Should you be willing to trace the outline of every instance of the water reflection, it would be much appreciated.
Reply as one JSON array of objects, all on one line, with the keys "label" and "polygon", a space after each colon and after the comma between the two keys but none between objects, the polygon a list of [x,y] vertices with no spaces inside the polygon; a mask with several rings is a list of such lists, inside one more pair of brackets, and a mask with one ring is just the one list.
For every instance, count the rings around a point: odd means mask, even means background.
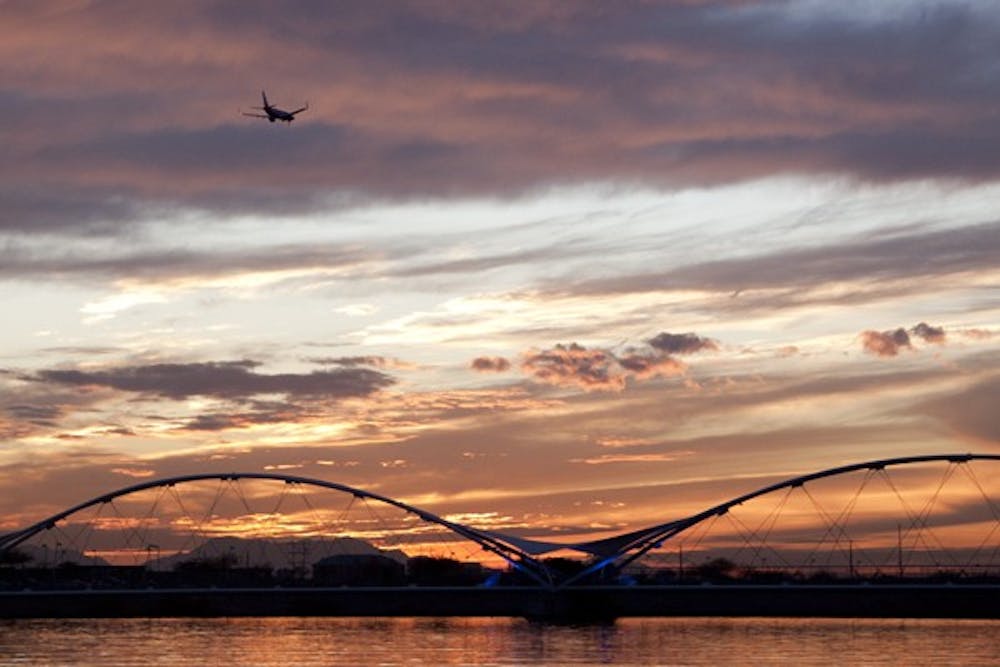
[{"label": "water reflection", "polygon": [[708,665],[731,664],[787,665],[867,664],[994,665],[1000,663],[1000,621],[856,620],[814,619],[625,619],[609,625],[571,627],[530,623],[516,619],[424,619],[254,618],[246,619],[165,619],[29,620],[0,622],[0,664],[55,665],[179,665],[206,664],[279,666],[432,664],[439,665]]}]

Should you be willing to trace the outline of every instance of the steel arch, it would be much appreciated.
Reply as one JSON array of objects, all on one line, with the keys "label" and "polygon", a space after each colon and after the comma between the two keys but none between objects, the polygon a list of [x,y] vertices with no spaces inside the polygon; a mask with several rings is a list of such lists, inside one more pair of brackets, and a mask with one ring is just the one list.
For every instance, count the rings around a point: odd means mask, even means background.
[{"label": "steel arch", "polygon": [[[967,453],[912,456],[874,460],[831,468],[792,478],[760,488],[687,517],[662,523],[601,540],[576,543],[557,543],[526,539],[501,533],[477,529],[447,520],[430,512],[386,496],[354,487],[318,479],[277,473],[199,473],[151,480],[126,487],[95,497],[20,530],[0,536],[0,552],[10,549],[75,513],[95,505],[109,502],[116,498],[152,488],[171,486],[193,481],[255,479],[278,481],[320,487],[387,504],[417,516],[422,520],[439,525],[459,536],[479,544],[484,549],[498,556],[542,586],[551,589],[570,585],[609,566],[624,567],[667,540],[713,517],[723,515],[733,507],[760,496],[786,488],[801,486],[811,481],[862,470],[879,470],[887,467],[939,461],[962,464],[975,460],[1000,461],[1000,455]],[[563,582],[557,582],[538,556],[564,549],[573,550],[595,557],[596,561],[577,575]]]},{"label": "steel arch", "polygon": [[56,523],[78,512],[99,504],[107,503],[117,498],[150,489],[175,486],[183,483],[208,480],[231,481],[249,479],[279,481],[289,484],[300,484],[328,489],[352,495],[356,498],[374,500],[397,508],[414,515],[427,522],[439,525],[461,537],[477,543],[486,550],[500,557],[516,569],[523,572],[543,586],[551,587],[554,583],[547,569],[533,556],[507,541],[499,534],[489,533],[445,519],[430,512],[390,497],[346,485],[313,478],[276,473],[202,473],[176,476],[147,481],[129,486],[92,498],[46,518],[23,529],[0,536],[0,552],[11,549],[45,530],[53,528]]},{"label": "steel arch", "polygon": [[951,463],[962,464],[975,460],[985,460],[1000,461],[1000,455],[965,453],[910,456],[875,460],[831,468],[791,478],[750,492],[714,506],[688,517],[659,524],[598,541],[580,543],[569,547],[599,558],[596,562],[577,575],[562,583],[564,587],[613,565],[620,568],[626,566],[667,540],[709,519],[726,514],[731,508],[766,494],[788,488],[801,486],[808,482],[862,470],[881,470],[887,467],[921,463],[946,461]]}]

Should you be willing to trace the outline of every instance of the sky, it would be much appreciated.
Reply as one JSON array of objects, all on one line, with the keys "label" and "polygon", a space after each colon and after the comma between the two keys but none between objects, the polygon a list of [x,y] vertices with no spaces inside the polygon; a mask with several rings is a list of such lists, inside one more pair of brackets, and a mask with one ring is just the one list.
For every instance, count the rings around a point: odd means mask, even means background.
[{"label": "sky", "polygon": [[[446,515],[479,513],[540,537],[667,521],[792,475],[870,459],[952,452],[1000,453],[1000,11],[986,0],[557,2],[132,2],[0,1],[0,200],[0,529],[16,527],[134,481],[194,472],[283,471],[361,487]],[[282,109],[310,106],[289,125],[249,117],[263,90]]]}]

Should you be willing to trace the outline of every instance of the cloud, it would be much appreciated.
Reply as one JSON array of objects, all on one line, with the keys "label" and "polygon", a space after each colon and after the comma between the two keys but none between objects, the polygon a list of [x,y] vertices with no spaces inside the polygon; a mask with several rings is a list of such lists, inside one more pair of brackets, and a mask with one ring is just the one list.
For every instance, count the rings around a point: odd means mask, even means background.
[{"label": "cloud", "polygon": [[91,356],[110,355],[123,352],[122,348],[98,345],[90,346],[60,346],[44,348],[39,351],[40,353],[58,355]]},{"label": "cloud", "polygon": [[592,457],[577,459],[571,459],[570,462],[575,463],[582,463],[590,465],[601,465],[617,463],[651,463],[670,462],[677,459],[679,455],[667,453],[650,453],[646,454],[604,454]]},{"label": "cloud", "polygon": [[586,390],[610,390],[619,391],[625,388],[625,375],[617,370],[617,361],[613,354],[605,350],[588,349],[574,342],[569,345],[559,344],[548,350],[529,353],[524,357],[521,368],[536,380],[559,386],[577,386]]},{"label": "cloud", "polygon": [[472,360],[470,365],[472,369],[478,372],[493,372],[500,373],[505,372],[510,369],[511,365],[508,359],[501,357],[478,357]]},{"label": "cloud", "polygon": [[49,426],[55,424],[57,419],[64,414],[63,406],[53,405],[25,404],[11,404],[4,406],[5,411],[14,418],[41,426]]},{"label": "cloud", "polygon": [[521,366],[522,370],[534,379],[549,384],[567,387],[578,387],[588,391],[623,391],[628,379],[646,380],[656,377],[666,377],[683,374],[687,367],[681,362],[657,350],[649,351],[630,349],[619,355],[605,349],[595,348],[589,349],[576,343],[567,344],[559,344],[547,350],[533,351],[524,355]]},{"label": "cloud", "polygon": [[[435,406],[417,422],[435,424],[397,442],[331,449],[329,440],[272,447],[262,442],[245,450],[228,446],[216,452],[190,449],[154,460],[39,455],[0,469],[0,478],[8,488],[23,489],[25,493],[0,495],[0,513],[12,522],[11,528],[42,518],[55,507],[66,507],[122,485],[122,477],[109,473],[113,467],[155,470],[159,477],[200,471],[260,470],[269,465],[308,463],[302,474],[367,488],[377,479],[379,493],[409,499],[438,513],[489,508],[512,515],[537,532],[548,526],[569,526],[572,502],[614,499],[637,509],[628,519],[639,526],[653,513],[651,522],[677,518],[689,507],[692,512],[792,475],[850,462],[911,453],[913,440],[885,448],[900,439],[899,414],[892,412],[890,421],[816,420],[812,411],[802,416],[804,402],[820,412],[845,403],[850,411],[868,410],[873,395],[901,394],[909,400],[937,399],[967,377],[968,369],[943,368],[852,374],[849,365],[840,365],[829,373],[741,379],[713,400],[687,392],[681,384],[644,385],[610,400],[583,391],[553,406],[536,404],[519,410],[486,406],[497,392],[466,392],[466,400],[485,405],[455,415],[449,405],[456,397],[424,397]],[[972,396],[981,396],[976,429],[988,429],[995,386],[984,382],[948,399],[948,424],[973,430],[959,411]],[[675,454],[693,452],[667,464],[601,460],[601,455]],[[928,409],[913,403],[903,414],[913,425],[912,435],[926,434]],[[379,400],[377,410],[397,410],[403,420],[411,415],[410,405]],[[380,461],[408,460],[410,468],[378,468]],[[619,435],[624,413],[629,427],[623,437],[599,437],[610,429]],[[783,405],[792,422],[760,418],[777,415]],[[704,480],[705,494],[695,494],[692,480]],[[991,355],[982,355],[983,366],[997,366]],[[338,460],[336,468],[308,462]],[[602,512],[592,507],[590,518],[607,519]],[[709,425],[707,434],[688,426],[693,424]],[[466,456],[471,443],[476,443],[476,457]],[[480,421],[469,416],[490,415]]]},{"label": "cloud", "polygon": [[417,367],[413,364],[397,358],[392,358],[379,355],[360,355],[358,356],[326,357],[308,358],[309,362],[321,365],[332,365],[348,367],[368,366],[381,369],[411,370]]},{"label": "cloud", "polygon": [[[844,242],[813,247],[794,247],[759,255],[691,264],[660,272],[635,273],[619,277],[580,281],[573,285],[553,288],[552,292],[591,295],[654,292],[664,290],[698,290],[726,294],[726,299],[713,304],[719,310],[771,309],[820,302],[857,303],[897,296],[919,289],[924,294],[929,277],[944,277],[995,268],[995,257],[1000,254],[1000,223],[991,222],[944,230],[918,231],[903,229],[873,238],[868,235]],[[817,289],[835,283],[841,287],[835,296]],[[857,285],[856,289],[843,294],[844,286]],[[728,298],[732,293],[739,293],[739,298]],[[914,262],[913,257],[922,257],[922,262]],[[747,291],[760,291],[757,297]]]},{"label": "cloud", "polygon": [[937,417],[947,424],[956,432],[974,441],[978,445],[996,446],[1000,443],[1000,421],[997,417],[997,396],[1000,396],[1000,375],[993,375],[971,384],[959,391],[931,398],[920,405],[921,412]]},{"label": "cloud", "polygon": [[921,322],[910,329],[910,333],[922,339],[928,343],[937,343],[941,344],[945,342],[946,336],[944,329],[940,327],[931,326],[924,322]]},{"label": "cloud", "polygon": [[[284,425],[308,428],[311,424],[317,424],[329,419],[332,407],[327,397],[306,395],[287,400],[265,400],[256,398],[242,399],[226,405],[224,410],[211,410],[174,422],[174,430],[196,432],[218,432],[245,429],[257,426]],[[364,428],[371,424],[361,424],[357,428]],[[345,418],[341,424],[345,424],[350,420]]]},{"label": "cloud", "polygon": [[632,351],[622,356],[617,357],[617,361],[622,368],[637,379],[648,379],[656,377],[666,377],[683,374],[688,367],[682,362],[661,353],[641,353]]},{"label": "cloud", "polygon": [[911,336],[915,336],[928,343],[944,344],[946,337],[944,328],[930,325],[925,322],[921,322],[908,330],[901,327],[894,330],[889,330],[881,332],[870,330],[861,333],[862,347],[866,352],[882,357],[895,357],[903,349],[913,349]]},{"label": "cloud", "polygon": [[[806,7],[795,3],[578,3],[545,3],[531,12],[516,4],[467,8],[446,3],[397,2],[389,12],[357,4],[304,4],[292,13],[276,5],[215,3],[188,5],[183,20],[157,4],[126,12],[119,3],[99,3],[58,11],[26,4],[10,9],[0,37],[0,74],[12,167],[5,171],[0,231],[77,233],[122,230],[155,210],[210,211],[217,214],[306,212],[323,208],[330,190],[373,198],[452,197],[526,192],[555,183],[638,182],[669,187],[746,180],[774,174],[839,172],[870,180],[929,178],[987,179],[1000,175],[1000,132],[994,118],[1000,95],[988,82],[999,57],[997,16],[979,3],[897,4],[883,11]],[[271,97],[295,105],[308,96],[311,110],[286,131],[236,115],[234,106],[255,103],[260,78],[282,82]]]},{"label": "cloud", "polygon": [[144,221],[152,218],[155,214],[149,206],[136,199],[124,197],[112,191],[96,192],[71,183],[65,183],[62,188],[56,190],[33,187],[0,187],[0,196],[6,204],[0,209],[0,233],[38,234],[68,233],[73,235],[100,236],[116,234],[121,226],[130,221]]},{"label": "cloud", "polygon": [[178,426],[178,430],[187,431],[204,431],[213,432],[247,428],[259,425],[286,423],[290,424],[303,421],[311,416],[310,410],[303,406],[290,403],[252,401],[252,409],[248,410],[231,409],[224,412],[216,412],[200,414]]},{"label": "cloud", "polygon": [[521,248],[513,252],[504,252],[463,259],[443,261],[437,258],[432,262],[415,266],[405,267],[392,272],[394,276],[406,278],[426,276],[438,276],[450,274],[481,274],[492,269],[547,262],[556,257],[566,259],[586,256],[601,252],[601,250],[590,245],[580,243],[572,244],[564,242],[533,248]]},{"label": "cloud", "polygon": [[656,440],[645,438],[614,436],[603,436],[595,439],[595,442],[599,447],[616,449],[625,448],[643,447],[656,444]]},{"label": "cloud", "polygon": [[[621,431],[655,443],[695,442],[701,461],[672,467],[670,479],[840,463],[859,452],[947,443],[913,404],[965,382],[957,370],[981,372],[956,345],[953,370],[886,363],[878,374],[829,348],[848,316],[871,317],[853,304],[880,302],[888,331],[872,331],[871,355],[974,336],[957,327],[991,323],[1000,232],[987,207],[995,187],[973,200],[961,184],[1000,175],[1000,89],[991,85],[1000,58],[999,15],[983,3],[768,3],[720,2],[396,3],[384,11],[365,3],[234,3],[222,1],[175,8],[114,2],[6,6],[0,34],[0,103],[6,111],[0,201],[0,279],[10,284],[10,309],[26,316],[9,331],[8,357],[19,360],[39,343],[17,344],[19,330],[51,329],[52,353],[91,363],[31,360],[0,394],[0,435],[8,461],[75,447],[64,435],[153,455],[183,443],[187,459],[114,462],[120,469],[261,466],[299,461],[264,451],[299,439],[325,449],[308,457],[333,460],[329,442],[347,440],[362,451],[393,438],[406,444],[356,456],[366,464],[355,474],[396,493],[494,491],[500,478],[539,512],[537,494],[648,482],[623,464],[610,479],[600,465],[566,465],[570,457],[659,455],[654,451],[600,450],[593,434]],[[448,391],[471,372],[445,364],[383,401],[340,401],[392,387],[403,360],[371,353],[385,333],[428,360],[444,342],[477,372],[522,368],[527,375],[495,392]],[[771,187],[752,182],[753,206],[701,215],[661,190],[777,176],[792,174],[806,183],[796,209],[756,218],[758,195]],[[668,378],[721,343],[686,331],[702,324],[738,330],[758,350],[802,349],[803,364],[738,354],[738,335],[697,393]],[[88,291],[97,280],[129,293],[154,282],[168,302],[134,318],[78,330],[69,324],[83,303],[112,303]],[[310,111],[287,128],[240,117],[235,106],[255,103],[262,83],[278,103],[311,101]],[[136,362],[179,312],[183,323],[170,334],[170,349],[231,350],[201,364]],[[988,434],[990,384],[938,407],[958,429],[965,401],[982,403],[965,428]],[[100,485],[82,475],[35,485],[35,507]],[[50,308],[24,308],[21,286],[32,280],[65,280]],[[332,355],[286,373],[240,358],[266,348],[300,365],[305,354]],[[353,347],[298,353],[295,337],[351,341]],[[752,310],[803,309],[814,304],[842,305],[770,319],[738,317]],[[137,357],[115,363],[87,345],[88,334]],[[946,184],[868,189],[865,182],[945,178]],[[224,288],[266,275],[267,295]],[[210,463],[204,448],[225,438],[229,460]],[[819,180],[853,194],[843,201],[809,188]],[[618,210],[617,195],[636,192],[643,210]],[[570,197],[534,197],[551,186],[582,186]],[[900,223],[908,226],[841,239],[853,229]],[[603,343],[647,331],[634,350]],[[912,213],[929,192],[941,195],[942,207]],[[523,350],[538,345],[523,356],[472,358],[485,351]],[[395,474],[376,465],[405,458],[412,466]],[[914,307],[913,297],[939,313],[891,315]],[[630,235],[606,233],[634,213]],[[595,193],[584,213],[573,202],[577,192]],[[241,328],[239,335],[216,336],[214,323]],[[365,323],[320,315],[337,307]],[[268,303],[230,302],[232,296],[267,296]],[[654,322],[675,316],[681,327],[662,331]],[[441,199],[470,199],[456,214]],[[199,289],[177,304],[170,289]],[[17,493],[1,502],[16,509],[25,497]],[[473,443],[482,458],[458,459]],[[371,207],[380,199],[416,205]],[[295,313],[319,314],[297,327]],[[27,488],[11,473],[8,488]],[[530,195],[510,208],[510,194]]]},{"label": "cloud", "polygon": [[961,333],[962,335],[974,340],[990,340],[995,334],[991,331],[986,329],[974,328],[962,330]]},{"label": "cloud", "polygon": [[332,271],[358,270],[388,253],[403,253],[406,249],[383,249],[382,255],[377,256],[355,245],[314,243],[298,245],[287,244],[262,248],[230,248],[211,252],[179,247],[163,247],[125,251],[117,249],[79,251],[54,250],[49,247],[37,248],[14,244],[0,245],[0,278],[21,277],[79,280],[115,280],[127,276],[131,282],[145,282],[219,278],[240,274],[299,273],[310,269]]},{"label": "cloud", "polygon": [[[0,369],[0,439],[13,441],[49,432],[59,427],[66,418],[76,414],[89,414],[88,419],[93,420],[93,414],[105,396],[100,392],[88,392],[60,387],[45,386],[37,382],[25,382],[23,374]],[[114,434],[116,426],[107,426],[106,434]],[[7,377],[17,381],[3,381]]]},{"label": "cloud", "polygon": [[262,394],[277,394],[333,398],[364,396],[394,384],[395,380],[384,373],[368,369],[352,368],[297,374],[288,373],[267,375],[255,372],[260,362],[243,360],[235,361],[191,363],[165,363],[148,365],[115,367],[102,370],[41,370],[33,378],[43,382],[64,385],[105,387],[121,391],[134,392],[179,400],[194,396],[208,396],[230,399],[251,397]]},{"label": "cloud", "polygon": [[912,349],[909,335],[905,329],[899,328],[895,330],[879,332],[870,329],[861,333],[863,349],[867,352],[881,357],[896,357],[902,348]]},{"label": "cloud", "polygon": [[699,336],[693,333],[675,334],[662,332],[646,342],[653,348],[667,354],[690,354],[702,351],[718,351],[717,341]]},{"label": "cloud", "polygon": [[111,469],[111,472],[133,478],[143,479],[153,477],[156,473],[156,471],[148,468],[138,468],[118,467]]}]

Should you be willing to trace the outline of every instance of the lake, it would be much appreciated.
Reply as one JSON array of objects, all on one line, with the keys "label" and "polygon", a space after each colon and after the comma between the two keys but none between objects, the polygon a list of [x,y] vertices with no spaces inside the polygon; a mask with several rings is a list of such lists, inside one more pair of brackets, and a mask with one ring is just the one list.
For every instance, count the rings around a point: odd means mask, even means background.
[{"label": "lake", "polygon": [[682,618],[622,619],[609,625],[565,626],[530,623],[516,618],[240,618],[236,619],[158,619],[28,620],[0,621],[0,665],[248,665],[292,667],[315,665],[712,665],[850,665],[1000,665],[1000,621],[847,619]]}]

